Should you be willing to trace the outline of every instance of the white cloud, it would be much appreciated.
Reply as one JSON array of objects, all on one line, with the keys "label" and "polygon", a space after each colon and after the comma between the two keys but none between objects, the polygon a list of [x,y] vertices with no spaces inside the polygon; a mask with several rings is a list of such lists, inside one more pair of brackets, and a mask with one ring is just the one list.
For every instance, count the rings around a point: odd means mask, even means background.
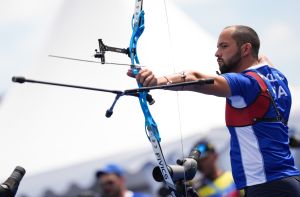
[{"label": "white cloud", "polygon": [[297,33],[297,26],[290,25],[286,22],[284,23],[279,21],[268,25],[264,27],[260,34],[261,42],[262,46],[261,53],[267,54],[279,69],[291,80],[288,81],[292,84],[299,85],[299,81],[296,70],[297,70],[297,66],[300,62],[299,61],[298,54],[300,50],[300,41],[299,37]]},{"label": "white cloud", "polygon": [[279,23],[275,23],[271,24],[265,28],[261,35],[261,40],[263,47],[264,50],[270,52],[274,54],[274,57],[279,57],[285,59],[289,59],[292,57],[298,56],[298,52],[300,49],[300,41],[299,37],[296,32],[298,32],[293,27],[285,23],[283,23],[277,22]]},{"label": "white cloud", "polygon": [[186,5],[184,6],[193,5],[198,5],[196,6],[205,5],[212,5],[217,3],[221,3],[220,2],[219,0],[175,0],[175,2],[182,4]]},{"label": "white cloud", "polygon": [[37,0],[28,0],[24,1],[20,0],[1,0],[0,13],[0,53],[1,51],[0,64],[1,77],[0,84],[0,94],[5,90],[10,82],[11,75],[19,70],[24,68],[32,63],[37,58],[37,53],[41,48],[52,24],[63,1],[64,0],[45,0],[41,1]]},{"label": "white cloud", "polygon": [[3,0],[1,1],[0,14],[0,21],[2,24],[9,23],[22,22],[30,20],[37,20],[39,16],[44,16],[48,14],[49,14],[63,2],[63,0],[42,0],[44,1],[36,0],[28,0],[24,1],[20,0]]},{"label": "white cloud", "polygon": [[285,42],[290,41],[297,38],[296,34],[293,29],[293,28],[288,25],[284,23],[277,23],[273,24],[269,25],[271,26],[266,27],[266,29],[264,33],[265,35],[265,42],[273,43],[277,43],[277,42],[281,43]]}]

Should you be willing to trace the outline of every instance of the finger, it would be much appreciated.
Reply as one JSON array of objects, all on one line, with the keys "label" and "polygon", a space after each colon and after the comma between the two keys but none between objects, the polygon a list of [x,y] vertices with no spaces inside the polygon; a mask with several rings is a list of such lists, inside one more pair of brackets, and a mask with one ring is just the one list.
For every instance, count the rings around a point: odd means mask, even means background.
[{"label": "finger", "polygon": [[144,84],[144,83],[146,79],[147,78],[151,75],[153,75],[152,72],[152,71],[145,69],[146,70],[141,70],[136,77],[136,78],[140,83]]},{"label": "finger", "polygon": [[134,76],[131,69],[130,68],[127,72],[127,75],[130,77],[134,77]]},{"label": "finger", "polygon": [[148,75],[150,76],[146,77],[143,83],[143,86],[146,87],[151,86],[155,83],[154,76],[155,75]]},{"label": "finger", "polygon": [[141,69],[137,75],[135,77],[137,80],[138,81],[140,82],[141,76],[143,72],[145,72],[146,69]]}]

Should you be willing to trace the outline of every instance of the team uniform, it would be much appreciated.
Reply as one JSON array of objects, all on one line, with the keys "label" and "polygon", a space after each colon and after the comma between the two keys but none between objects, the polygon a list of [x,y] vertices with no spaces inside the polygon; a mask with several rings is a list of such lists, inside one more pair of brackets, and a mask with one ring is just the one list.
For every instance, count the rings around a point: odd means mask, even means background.
[{"label": "team uniform", "polygon": [[237,190],[232,178],[231,172],[226,172],[216,179],[217,180],[212,181],[208,180],[204,180],[202,185],[197,191],[199,195],[199,197],[238,197],[240,196],[240,192]]},{"label": "team uniform", "polygon": [[233,177],[236,185],[238,189],[260,184],[293,176],[300,176],[299,170],[295,167],[294,160],[289,148],[288,128],[287,124],[292,102],[287,80],[281,72],[274,68],[267,65],[256,65],[240,73],[227,73],[222,75],[227,81],[231,90],[231,96],[227,98],[226,109],[226,123],[231,135],[231,149],[230,153]]}]

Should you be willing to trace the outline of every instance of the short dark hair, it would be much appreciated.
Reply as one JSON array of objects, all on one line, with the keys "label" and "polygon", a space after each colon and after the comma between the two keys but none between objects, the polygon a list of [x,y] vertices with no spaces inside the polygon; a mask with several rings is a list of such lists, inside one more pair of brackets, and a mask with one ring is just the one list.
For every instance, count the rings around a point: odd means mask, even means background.
[{"label": "short dark hair", "polygon": [[232,25],[234,26],[229,26],[224,29],[230,28],[234,28],[234,32],[232,33],[232,37],[237,43],[237,44],[239,47],[246,43],[250,43],[252,46],[252,53],[253,57],[258,58],[258,56],[260,45],[260,40],[257,33],[250,27],[242,25]]}]

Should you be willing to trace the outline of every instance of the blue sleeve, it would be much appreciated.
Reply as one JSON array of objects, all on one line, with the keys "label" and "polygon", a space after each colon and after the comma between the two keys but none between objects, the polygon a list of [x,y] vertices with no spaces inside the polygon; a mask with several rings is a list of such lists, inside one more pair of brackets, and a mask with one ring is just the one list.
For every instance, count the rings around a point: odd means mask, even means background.
[{"label": "blue sleeve", "polygon": [[225,73],[227,74],[222,74],[222,75],[226,80],[231,90],[231,96],[239,96],[243,97],[247,104],[252,103],[257,97],[257,96],[260,92],[260,87],[256,79],[248,75],[241,73]]}]

